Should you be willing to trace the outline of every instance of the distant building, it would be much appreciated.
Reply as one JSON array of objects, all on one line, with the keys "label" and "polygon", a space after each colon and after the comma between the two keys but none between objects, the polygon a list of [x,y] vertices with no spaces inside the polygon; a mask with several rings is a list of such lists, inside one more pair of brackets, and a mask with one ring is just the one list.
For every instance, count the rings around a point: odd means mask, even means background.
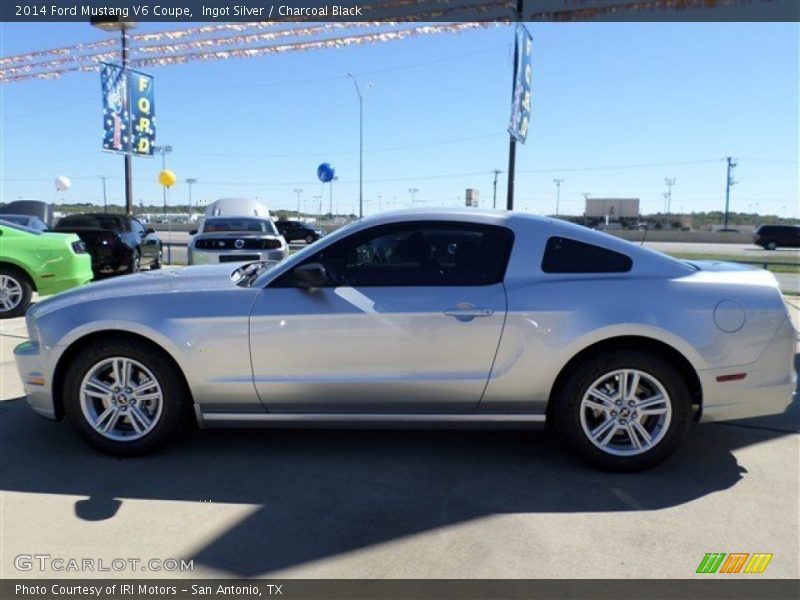
[{"label": "distant building", "polygon": [[479,207],[479,190],[471,188],[467,188],[465,191],[465,207]]},{"label": "distant building", "polygon": [[638,219],[640,207],[640,198],[587,198],[585,208],[584,216],[588,218],[600,218],[605,219],[607,216],[610,221],[622,219]]}]

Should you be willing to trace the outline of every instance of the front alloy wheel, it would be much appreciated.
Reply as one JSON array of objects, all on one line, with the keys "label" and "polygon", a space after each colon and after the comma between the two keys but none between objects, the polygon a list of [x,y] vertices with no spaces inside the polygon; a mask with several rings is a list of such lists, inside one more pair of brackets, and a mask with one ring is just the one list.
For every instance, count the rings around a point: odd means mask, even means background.
[{"label": "front alloy wheel", "polygon": [[188,416],[187,411],[191,403],[185,384],[176,365],[164,351],[144,341],[127,338],[114,338],[104,341],[97,341],[82,349],[68,366],[63,391],[65,413],[72,426],[90,444],[101,451],[120,456],[140,455],[149,452],[162,445],[179,431]]},{"label": "front alloy wheel", "polygon": [[107,439],[117,441],[132,441],[142,438],[153,430],[161,416],[163,404],[163,394],[160,384],[149,369],[137,361],[125,357],[117,356],[100,361],[84,377],[80,387],[80,399],[83,416],[96,432]]},{"label": "front alloy wheel", "polygon": [[569,446],[584,460],[599,468],[616,471],[636,471],[652,467],[669,457],[677,448],[690,423],[692,414],[691,394],[683,373],[671,362],[660,355],[646,350],[624,350],[620,349],[593,356],[576,365],[554,399],[553,414],[559,431]]},{"label": "front alloy wheel", "polygon": [[30,304],[32,295],[32,286],[27,278],[20,275],[15,269],[3,267],[0,267],[0,318],[11,318],[20,316],[24,314]]}]

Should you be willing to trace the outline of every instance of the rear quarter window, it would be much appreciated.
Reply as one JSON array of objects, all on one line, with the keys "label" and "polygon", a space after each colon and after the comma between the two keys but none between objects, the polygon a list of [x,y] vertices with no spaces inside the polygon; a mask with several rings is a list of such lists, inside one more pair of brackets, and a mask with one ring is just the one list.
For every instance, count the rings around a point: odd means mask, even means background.
[{"label": "rear quarter window", "polygon": [[630,257],[622,253],[583,242],[562,237],[550,237],[547,242],[541,266],[542,270],[547,273],[617,273],[630,271],[632,267],[632,261]]}]

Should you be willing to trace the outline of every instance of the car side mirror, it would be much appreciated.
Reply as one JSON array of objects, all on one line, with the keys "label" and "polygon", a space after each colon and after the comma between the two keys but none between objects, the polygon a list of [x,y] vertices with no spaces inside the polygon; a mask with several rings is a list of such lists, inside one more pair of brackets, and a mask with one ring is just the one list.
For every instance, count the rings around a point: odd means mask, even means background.
[{"label": "car side mirror", "polygon": [[309,289],[323,286],[328,280],[325,268],[321,263],[309,263],[295,268],[293,272],[297,286],[304,289]]},{"label": "car side mirror", "polygon": [[198,231],[197,229],[192,229],[194,230],[190,230],[189,235],[192,236],[197,235]]},{"label": "car side mirror", "polygon": [[154,234],[156,233],[154,229],[152,228],[147,228],[144,233],[146,234],[144,235]]}]

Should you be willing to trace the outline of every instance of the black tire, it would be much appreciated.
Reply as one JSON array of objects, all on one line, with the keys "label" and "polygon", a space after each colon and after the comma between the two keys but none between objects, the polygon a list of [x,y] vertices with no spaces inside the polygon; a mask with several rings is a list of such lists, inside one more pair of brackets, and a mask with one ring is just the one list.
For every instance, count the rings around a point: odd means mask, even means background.
[{"label": "black tire", "polygon": [[10,287],[2,286],[0,289],[0,295],[13,290],[15,292],[13,298],[18,300],[13,305],[13,299],[9,298],[8,303],[11,307],[5,308],[4,303],[0,303],[0,319],[14,318],[24,315],[30,305],[33,291],[33,285],[28,275],[19,269],[9,266],[0,266],[0,278],[9,278],[7,279],[1,279]]},{"label": "black tire", "polygon": [[158,253],[157,253],[156,257],[152,263],[151,262],[150,270],[156,270],[161,269],[162,265],[162,261],[163,249],[161,245],[159,245]]},{"label": "black tire", "polygon": [[[633,472],[648,469],[662,462],[675,452],[687,431],[692,415],[691,395],[684,377],[674,365],[656,353],[644,351],[618,350],[594,356],[578,364],[554,400],[555,404],[553,412],[558,430],[569,447],[590,465],[604,470],[622,472]],[[653,447],[638,454],[627,456],[620,456],[600,448],[591,441],[583,426],[581,419],[581,402],[593,384],[606,375],[620,369],[630,369],[639,371],[656,380],[666,391],[671,412],[671,417],[668,426],[663,427],[662,437]],[[624,441],[631,442],[626,431],[615,429],[614,440],[618,436]],[[645,419],[658,419],[661,417],[645,417]]]},{"label": "black tire", "polygon": [[309,234],[309,235],[306,236],[305,239],[306,244],[310,244],[314,242],[315,241],[315,237]]},{"label": "black tire", "polygon": [[776,242],[774,241],[770,241],[765,244],[764,248],[767,250],[772,251],[776,250],[778,246]]},{"label": "black tire", "polygon": [[[191,402],[183,381],[177,373],[173,362],[166,353],[146,343],[136,340],[111,339],[104,342],[97,342],[82,350],[69,365],[63,388],[64,407],[67,419],[80,436],[90,445],[105,453],[117,456],[136,456],[149,453],[163,446],[178,433],[188,420]],[[99,433],[86,418],[81,408],[80,387],[84,378],[91,369],[103,361],[113,357],[121,357],[136,360],[150,370],[161,389],[163,398],[160,415],[152,430],[142,437],[127,441],[110,439]],[[125,426],[127,417],[123,417],[121,426]]]},{"label": "black tire", "polygon": [[141,271],[141,254],[138,249],[133,252],[129,266],[129,273],[137,273]]}]

